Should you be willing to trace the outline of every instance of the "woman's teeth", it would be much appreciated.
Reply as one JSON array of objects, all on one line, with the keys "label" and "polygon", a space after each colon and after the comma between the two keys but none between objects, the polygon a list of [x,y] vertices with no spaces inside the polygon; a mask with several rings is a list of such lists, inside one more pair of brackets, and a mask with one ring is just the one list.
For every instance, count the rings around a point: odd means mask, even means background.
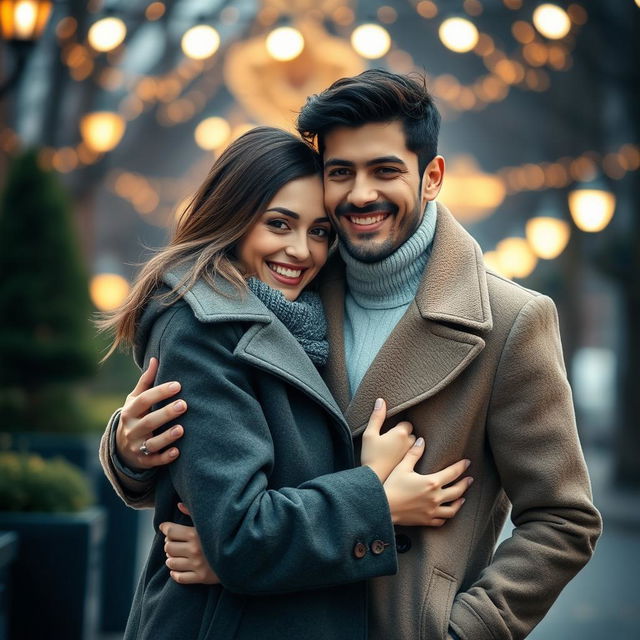
[{"label": "woman's teeth", "polygon": [[296,270],[288,268],[283,267],[272,263],[268,263],[269,268],[275,272],[285,277],[292,278],[297,278],[301,276],[303,270]]},{"label": "woman's teeth", "polygon": [[379,215],[365,217],[359,216],[349,216],[350,221],[354,224],[363,226],[367,225],[371,225],[379,222],[386,218],[387,214],[377,214]]}]

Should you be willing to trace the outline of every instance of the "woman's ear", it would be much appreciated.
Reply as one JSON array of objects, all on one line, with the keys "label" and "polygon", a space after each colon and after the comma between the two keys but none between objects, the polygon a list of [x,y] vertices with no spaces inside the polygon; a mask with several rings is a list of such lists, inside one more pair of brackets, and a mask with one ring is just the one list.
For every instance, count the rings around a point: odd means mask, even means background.
[{"label": "woman's ear", "polygon": [[422,208],[426,207],[427,202],[435,200],[441,189],[445,171],[445,161],[443,156],[437,155],[429,162],[422,175],[421,198]]}]

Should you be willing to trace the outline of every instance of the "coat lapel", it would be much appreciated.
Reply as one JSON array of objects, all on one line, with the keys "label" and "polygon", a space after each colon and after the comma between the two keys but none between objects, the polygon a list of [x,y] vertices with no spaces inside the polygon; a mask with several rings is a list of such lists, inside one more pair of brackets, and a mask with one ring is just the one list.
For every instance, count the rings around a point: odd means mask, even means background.
[{"label": "coat lapel", "polygon": [[[342,412],[315,366],[311,361],[300,344],[290,332],[250,290],[241,296],[224,280],[220,278],[215,282],[219,291],[214,290],[201,278],[184,295],[184,300],[189,304],[197,318],[202,322],[210,323],[236,321],[254,323],[243,335],[235,349],[234,355],[254,366],[270,373],[298,388],[320,404],[346,429],[346,423]],[[179,286],[187,272],[185,268],[174,270],[163,277],[165,283],[172,287]]]},{"label": "coat lapel", "polygon": [[[438,204],[438,218],[431,254],[416,297],[375,358],[352,399],[345,405],[345,415],[354,435],[364,430],[376,397],[383,397],[387,403],[389,418],[427,399],[447,386],[471,363],[484,347],[484,341],[480,334],[491,330],[492,322],[484,267],[480,248],[444,207]],[[344,315],[344,281],[340,287],[335,276],[327,278],[323,287],[323,298],[328,309],[332,358],[327,378],[330,387],[343,407],[345,393],[348,399],[348,386],[345,364],[343,331]]]}]

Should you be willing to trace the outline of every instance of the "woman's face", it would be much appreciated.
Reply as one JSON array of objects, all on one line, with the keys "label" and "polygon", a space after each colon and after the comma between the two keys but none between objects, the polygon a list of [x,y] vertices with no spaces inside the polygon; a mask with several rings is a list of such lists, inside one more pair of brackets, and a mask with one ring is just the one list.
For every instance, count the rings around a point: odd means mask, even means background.
[{"label": "woman's face", "polygon": [[331,226],[323,207],[323,190],[321,177],[311,176],[291,181],[279,190],[261,217],[239,243],[237,254],[247,277],[253,276],[280,291],[289,300],[295,300],[301,292],[315,277],[327,259]]}]

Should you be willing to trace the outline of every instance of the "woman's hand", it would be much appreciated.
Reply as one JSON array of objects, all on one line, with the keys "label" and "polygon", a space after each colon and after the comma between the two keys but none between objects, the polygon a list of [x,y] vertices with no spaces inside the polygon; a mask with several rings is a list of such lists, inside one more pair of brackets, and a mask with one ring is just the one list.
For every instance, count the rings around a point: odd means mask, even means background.
[{"label": "woman's hand", "polygon": [[414,471],[415,465],[424,452],[424,438],[419,438],[385,481],[384,487],[389,503],[393,523],[408,526],[441,526],[449,519],[455,517],[465,500],[462,496],[472,483],[474,478],[468,477],[457,480],[462,473],[469,467],[471,461],[463,459],[436,473],[423,475]]},{"label": "woman's hand", "polygon": [[412,435],[413,427],[409,422],[401,422],[383,434],[380,431],[386,417],[386,405],[383,399],[377,398],[375,405],[367,426],[362,437],[361,464],[369,466],[378,476],[383,484],[388,476],[405,455],[415,442],[415,436]]},{"label": "woman's hand", "polygon": [[[163,522],[159,528],[165,536],[165,542],[164,549],[167,556],[166,565],[170,570],[170,577],[179,584],[219,584],[220,580],[209,564],[203,552],[201,543],[195,527],[181,525],[169,522]],[[178,503],[178,508],[187,515],[191,515],[183,503]]]},{"label": "woman's hand", "polygon": [[[160,409],[150,412],[151,406],[175,395],[180,389],[179,382],[171,382],[152,387],[157,372],[158,362],[157,358],[152,358],[147,369],[141,376],[135,388],[127,397],[121,413],[116,435],[116,448],[119,459],[130,469],[141,470],[167,464],[178,458],[179,450],[175,447],[161,451],[183,436],[183,428],[179,424],[157,436],[152,435],[154,430],[175,419],[185,411],[187,407],[184,400],[178,400]],[[149,454],[145,454],[141,448],[144,443]]]}]

